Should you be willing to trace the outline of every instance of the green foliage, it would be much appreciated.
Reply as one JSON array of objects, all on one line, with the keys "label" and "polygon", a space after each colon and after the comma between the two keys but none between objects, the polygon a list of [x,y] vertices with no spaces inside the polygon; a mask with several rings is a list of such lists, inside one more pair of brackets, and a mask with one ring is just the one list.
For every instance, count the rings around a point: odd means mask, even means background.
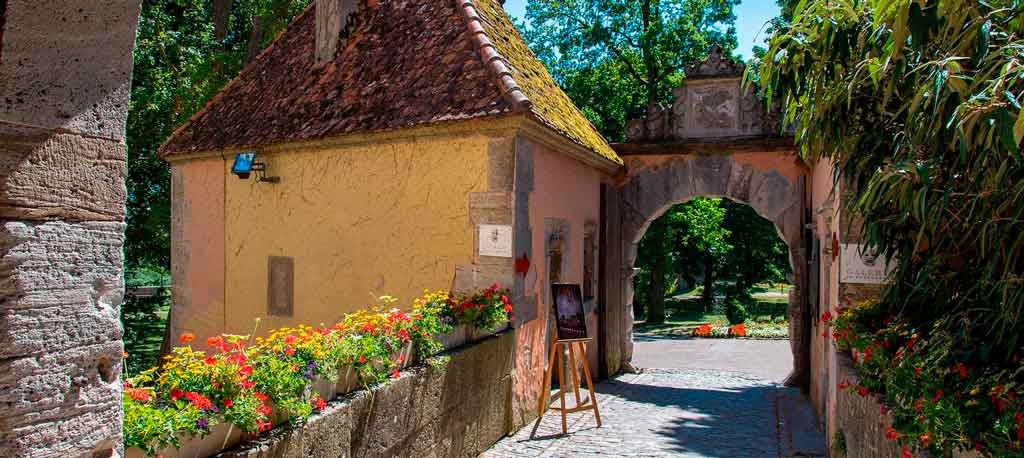
[{"label": "green foliage", "polygon": [[[727,199],[697,197],[686,203],[673,206],[663,215],[651,223],[640,243],[636,264],[641,270],[635,281],[635,301],[642,301],[649,307],[672,290],[657,285],[659,280],[665,285],[673,285],[682,290],[690,290],[702,279],[705,302],[708,306],[715,292],[715,283],[719,281],[731,283],[728,295],[738,295],[747,306],[755,304],[749,293],[756,282],[783,282],[790,271],[787,245],[779,238],[775,225],[760,217],[750,206],[733,202]],[[662,261],[667,265],[659,266]]]},{"label": "green foliage", "polygon": [[[1024,3],[1015,0],[973,1],[971,0],[799,2],[788,27],[777,32],[759,69],[767,98],[782,101],[787,122],[795,126],[797,140],[805,157],[831,161],[843,186],[843,210],[864,220],[860,230],[869,250],[878,250],[896,263],[880,305],[882,319],[901,324],[919,336],[919,370],[925,374],[949,374],[948,368],[961,364],[989,374],[1015,374],[1011,379],[1020,383],[1020,350],[1024,337],[1024,175],[1022,158],[1024,67]],[[977,441],[990,456],[1020,456],[1008,446],[1009,434],[1018,434],[1023,425],[1006,422],[1001,415],[957,417],[934,411],[936,421],[908,421],[921,413],[906,398],[929,385],[907,374],[905,362],[864,371],[872,373],[879,391],[909,418],[895,426],[910,434],[927,428],[930,447],[947,452],[956,447],[973,448]],[[968,428],[957,434],[942,425],[968,424]],[[946,399],[938,408],[963,407]]]},{"label": "green foliage", "polygon": [[[198,0],[143,0],[135,49],[131,96],[126,128],[127,158],[127,201],[125,255],[126,271],[149,267],[170,269],[170,167],[156,155],[157,149],[174,130],[197,111],[240,70],[247,60],[251,41],[260,50],[307,4],[309,0],[237,0],[232,2],[227,32],[223,39],[214,38],[213,2]],[[260,33],[253,34],[253,20],[259,17]]]},{"label": "green foliage", "polygon": [[744,323],[747,319],[749,315],[747,309],[747,305],[741,296],[731,295],[726,298],[725,303],[725,311],[726,317],[729,323],[734,325]]},{"label": "green foliage", "polygon": [[626,120],[641,117],[651,103],[670,103],[672,90],[680,84],[683,64],[703,58],[712,44],[719,44],[730,51],[736,47],[733,9],[738,0],[531,0],[527,5],[526,24],[519,24],[531,48],[545,64],[569,96],[583,111],[605,137],[614,141],[622,138]]}]

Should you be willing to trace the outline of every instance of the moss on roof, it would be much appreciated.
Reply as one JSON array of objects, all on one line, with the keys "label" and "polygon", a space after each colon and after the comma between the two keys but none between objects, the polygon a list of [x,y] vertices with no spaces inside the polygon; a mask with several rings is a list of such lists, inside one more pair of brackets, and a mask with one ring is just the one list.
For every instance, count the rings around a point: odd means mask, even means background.
[{"label": "moss on roof", "polygon": [[561,89],[544,66],[529,48],[502,7],[494,0],[473,0],[487,36],[493,43],[496,49],[506,60],[514,73],[513,77],[524,94],[533,104],[531,111],[543,122],[574,141],[607,159],[619,164],[624,163],[581,111]]}]

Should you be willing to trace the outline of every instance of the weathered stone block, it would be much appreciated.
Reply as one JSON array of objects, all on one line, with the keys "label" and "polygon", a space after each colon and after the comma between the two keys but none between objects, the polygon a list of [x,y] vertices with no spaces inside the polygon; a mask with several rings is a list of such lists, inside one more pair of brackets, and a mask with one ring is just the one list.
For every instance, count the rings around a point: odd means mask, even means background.
[{"label": "weathered stone block", "polygon": [[0,365],[0,409],[5,413],[0,422],[0,456],[77,456],[119,448],[121,412],[120,383],[122,346],[118,312],[123,292],[121,264],[124,223],[92,222],[82,223],[5,221],[0,228]]},{"label": "weathered stone block", "polygon": [[488,146],[488,191],[510,192],[513,191],[516,169],[515,148],[515,142],[514,138],[497,138],[489,141]]},{"label": "weathered stone block", "polygon": [[140,9],[140,1],[119,0],[68,1],[7,0],[0,78],[0,119],[49,128],[58,128],[110,139],[123,139],[132,71],[132,51]]},{"label": "weathered stone block", "polygon": [[485,224],[489,224],[512,225],[512,218],[511,193],[507,192],[482,192],[478,193],[470,193],[469,198],[469,208],[470,220],[474,225]]},{"label": "weathered stone block", "polygon": [[125,146],[122,142],[65,134],[55,134],[36,131],[30,136],[24,136],[26,129],[13,127],[0,123],[0,218],[120,221],[124,219],[126,191],[124,183],[126,173]]}]

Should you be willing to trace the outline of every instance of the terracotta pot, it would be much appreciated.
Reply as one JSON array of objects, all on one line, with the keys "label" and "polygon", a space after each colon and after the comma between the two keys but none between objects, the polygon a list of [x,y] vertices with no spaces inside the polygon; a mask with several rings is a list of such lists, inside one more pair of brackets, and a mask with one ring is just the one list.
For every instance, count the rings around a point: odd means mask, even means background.
[{"label": "terracotta pot", "polygon": [[351,365],[339,367],[338,378],[335,387],[335,394],[340,396],[357,390],[361,387],[359,380],[358,372],[355,367]]},{"label": "terracotta pot", "polygon": [[[227,423],[220,423],[214,427],[208,435],[199,437],[183,434],[179,435],[180,449],[170,447],[160,450],[160,456],[164,458],[205,458],[210,457],[241,442],[242,438],[242,430]],[[125,450],[125,458],[145,458],[145,453],[140,449],[132,447]]]},{"label": "terracotta pot", "polygon": [[459,324],[454,327],[453,331],[443,335],[437,336],[437,340],[444,346],[445,350],[452,349],[463,345],[467,342],[468,327],[467,325]]}]

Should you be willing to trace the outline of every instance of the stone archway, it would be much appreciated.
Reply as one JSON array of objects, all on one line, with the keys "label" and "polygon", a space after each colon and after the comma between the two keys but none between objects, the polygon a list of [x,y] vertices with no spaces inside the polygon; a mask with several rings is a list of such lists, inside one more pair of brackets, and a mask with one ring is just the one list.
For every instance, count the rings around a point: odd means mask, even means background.
[{"label": "stone archway", "polygon": [[791,384],[807,387],[809,372],[809,314],[808,291],[815,287],[807,281],[807,244],[805,230],[808,167],[799,159],[791,139],[780,135],[778,110],[767,110],[752,87],[742,85],[743,64],[730,59],[719,46],[714,46],[706,59],[687,67],[685,85],[674,90],[675,100],[671,106],[652,105],[645,118],[627,122],[625,134],[627,142],[613,146],[626,164],[615,184],[607,184],[603,190],[601,331],[599,342],[604,374],[611,374],[629,366],[632,355],[632,314],[634,265],[640,240],[650,223],[672,206],[699,196],[724,197],[751,206],[760,216],[772,222],[789,248],[794,288],[790,294],[788,312],[794,371],[787,380]]},{"label": "stone archway", "polygon": [[808,337],[805,328],[806,320],[805,247],[803,231],[804,195],[804,168],[794,155],[766,152],[714,156],[700,155],[666,155],[627,160],[627,180],[617,195],[620,212],[621,270],[625,275],[622,284],[623,306],[619,317],[607,315],[607,319],[624,321],[626,325],[620,328],[622,347],[622,362],[632,358],[631,334],[633,289],[632,280],[639,242],[650,224],[672,206],[699,197],[724,197],[750,206],[761,216],[774,224],[781,238],[789,248],[794,287],[790,295],[788,311],[794,370],[788,381],[793,384],[805,385],[808,371]]}]

